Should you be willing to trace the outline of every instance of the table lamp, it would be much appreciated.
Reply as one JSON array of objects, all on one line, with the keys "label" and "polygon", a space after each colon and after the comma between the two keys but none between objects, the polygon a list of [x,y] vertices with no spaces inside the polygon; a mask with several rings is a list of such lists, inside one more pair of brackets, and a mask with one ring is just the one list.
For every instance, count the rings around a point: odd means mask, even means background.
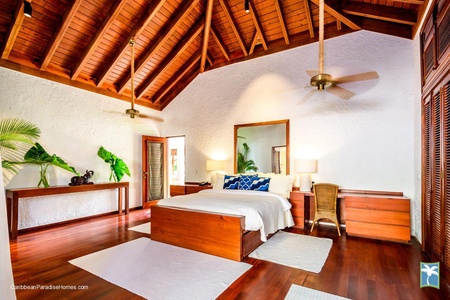
[{"label": "table lamp", "polygon": [[225,163],[224,161],[214,160],[207,160],[206,165],[206,169],[211,173],[210,182],[212,186],[214,186],[216,178],[216,173],[220,171],[223,171],[225,167]]},{"label": "table lamp", "polygon": [[297,159],[299,160],[295,160],[295,171],[296,173],[300,173],[300,191],[310,191],[311,189],[311,181],[310,174],[312,173],[316,173],[317,171],[317,160],[313,159]]}]

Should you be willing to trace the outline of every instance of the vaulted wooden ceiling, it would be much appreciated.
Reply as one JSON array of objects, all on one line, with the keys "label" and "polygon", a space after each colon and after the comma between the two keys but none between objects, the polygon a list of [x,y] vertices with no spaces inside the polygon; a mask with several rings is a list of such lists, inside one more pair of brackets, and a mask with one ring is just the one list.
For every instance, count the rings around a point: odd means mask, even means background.
[{"label": "vaulted wooden ceiling", "polygon": [[[20,0],[2,0],[0,6],[0,66],[5,67],[130,102],[130,39],[135,37],[135,80],[136,104],[162,111],[199,73],[227,65],[318,41],[318,0],[249,0],[250,11],[246,14],[242,0],[32,0],[32,17],[23,17],[24,2]],[[325,0],[325,39],[363,29],[409,39],[413,38],[426,7],[428,0]]]}]

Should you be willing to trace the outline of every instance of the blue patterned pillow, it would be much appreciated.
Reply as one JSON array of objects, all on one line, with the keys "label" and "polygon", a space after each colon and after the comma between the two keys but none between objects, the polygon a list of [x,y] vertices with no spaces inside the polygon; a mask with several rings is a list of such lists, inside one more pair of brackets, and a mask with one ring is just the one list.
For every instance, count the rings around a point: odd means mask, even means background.
[{"label": "blue patterned pillow", "polygon": [[238,189],[241,190],[251,190],[251,187],[254,181],[257,181],[259,177],[256,175],[240,175],[239,185]]},{"label": "blue patterned pillow", "polygon": [[240,180],[239,176],[226,175],[225,174],[224,179],[223,189],[238,189]]},{"label": "blue patterned pillow", "polygon": [[253,182],[250,189],[252,190],[259,191],[268,191],[269,189],[270,178],[258,177],[259,178],[255,181],[253,181]]}]

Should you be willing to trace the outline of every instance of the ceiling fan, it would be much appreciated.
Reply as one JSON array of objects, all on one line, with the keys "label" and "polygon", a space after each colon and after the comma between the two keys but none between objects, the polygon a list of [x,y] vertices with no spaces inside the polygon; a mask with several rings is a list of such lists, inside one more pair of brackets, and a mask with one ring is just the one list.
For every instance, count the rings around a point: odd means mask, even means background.
[{"label": "ceiling fan", "polygon": [[324,6],[324,0],[320,0],[319,3],[319,71],[306,71],[311,78],[310,85],[318,89],[312,91],[304,98],[308,98],[317,91],[321,91],[325,90],[345,100],[348,100],[356,94],[337,85],[339,84],[360,81],[375,79],[379,77],[377,72],[372,71],[363,73],[350,75],[339,78],[332,78],[332,75],[325,73],[324,72]]},{"label": "ceiling fan", "polygon": [[133,119],[136,117],[144,118],[153,120],[159,122],[164,122],[164,120],[160,118],[143,114],[141,114],[138,110],[134,108],[135,100],[134,81],[135,69],[134,65],[135,61],[134,56],[134,51],[135,39],[131,38],[129,42],[131,50],[131,108],[127,109],[126,108],[125,114],[129,116]]}]

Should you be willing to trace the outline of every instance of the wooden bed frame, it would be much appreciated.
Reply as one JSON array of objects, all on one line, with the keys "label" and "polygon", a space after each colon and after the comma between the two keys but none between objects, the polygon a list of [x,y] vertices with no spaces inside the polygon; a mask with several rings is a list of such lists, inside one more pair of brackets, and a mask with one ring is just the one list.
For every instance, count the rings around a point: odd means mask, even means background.
[{"label": "wooden bed frame", "polygon": [[260,238],[260,231],[246,231],[244,228],[245,216],[240,216],[223,214],[156,205],[151,207],[151,239],[157,241],[165,243],[238,261],[240,261],[263,243]]}]

